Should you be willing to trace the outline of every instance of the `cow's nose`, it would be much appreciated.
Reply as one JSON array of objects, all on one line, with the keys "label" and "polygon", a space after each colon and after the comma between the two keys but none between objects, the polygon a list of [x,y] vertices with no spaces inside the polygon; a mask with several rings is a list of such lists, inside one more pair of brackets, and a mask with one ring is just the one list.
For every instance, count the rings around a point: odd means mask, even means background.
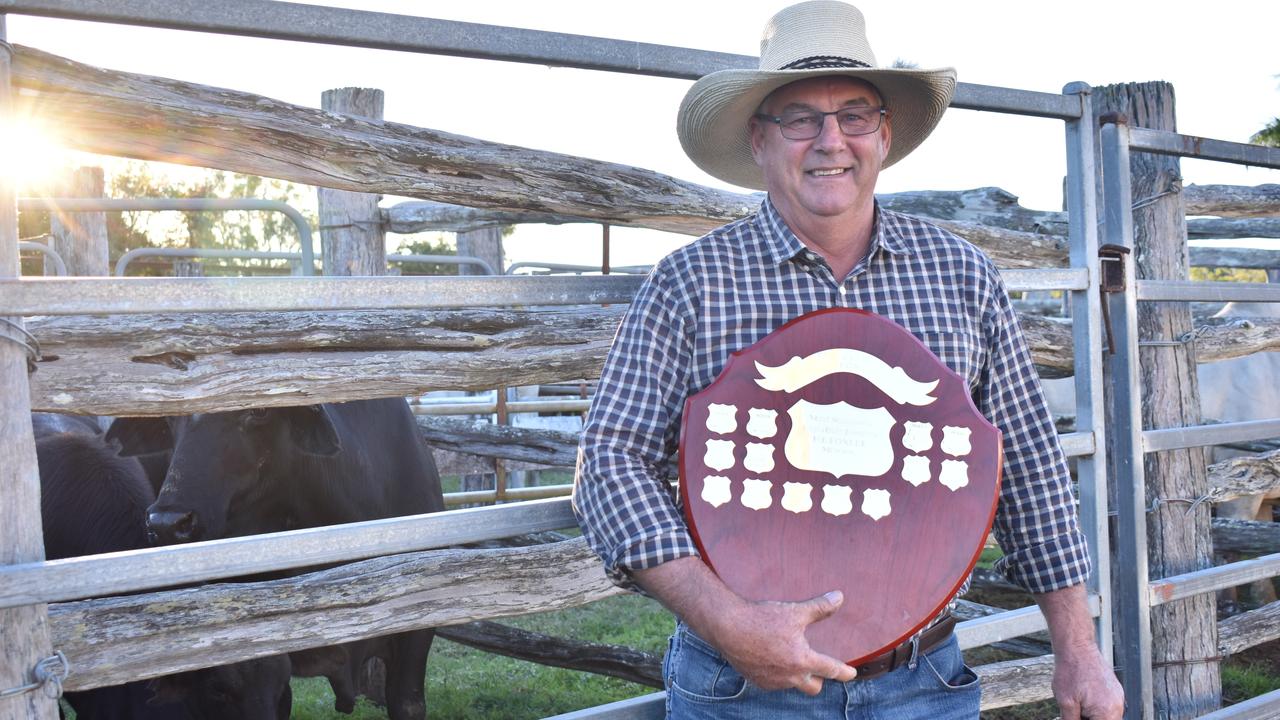
[{"label": "cow's nose", "polygon": [[198,523],[196,514],[192,512],[155,511],[149,513],[147,517],[148,540],[154,544],[169,544],[190,542],[197,539]]}]

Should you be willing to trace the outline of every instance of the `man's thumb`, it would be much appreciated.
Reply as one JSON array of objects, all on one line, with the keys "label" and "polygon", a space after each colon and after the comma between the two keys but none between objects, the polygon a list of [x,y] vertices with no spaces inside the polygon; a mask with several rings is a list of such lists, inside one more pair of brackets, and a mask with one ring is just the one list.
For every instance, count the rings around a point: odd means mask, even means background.
[{"label": "man's thumb", "polygon": [[842,604],[844,599],[843,593],[837,590],[833,590],[810,600],[806,604],[812,609],[810,623],[824,619],[834,614]]}]

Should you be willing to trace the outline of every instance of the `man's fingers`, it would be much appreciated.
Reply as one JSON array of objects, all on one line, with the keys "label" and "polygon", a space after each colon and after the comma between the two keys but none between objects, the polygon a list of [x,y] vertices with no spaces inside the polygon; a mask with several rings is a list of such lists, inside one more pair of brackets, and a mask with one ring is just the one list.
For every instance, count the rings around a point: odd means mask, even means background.
[{"label": "man's fingers", "polygon": [[806,625],[825,619],[835,613],[843,602],[843,595],[839,590],[834,590],[799,604],[808,611]]},{"label": "man's fingers", "polygon": [[799,690],[809,696],[816,696],[821,692],[824,681],[824,678],[819,676],[810,674],[806,676],[804,680],[795,686]]}]

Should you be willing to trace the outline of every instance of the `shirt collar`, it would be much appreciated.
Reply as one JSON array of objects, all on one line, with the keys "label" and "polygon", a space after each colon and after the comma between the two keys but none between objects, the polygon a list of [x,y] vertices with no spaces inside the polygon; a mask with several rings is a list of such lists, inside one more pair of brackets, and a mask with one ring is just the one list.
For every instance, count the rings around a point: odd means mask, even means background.
[{"label": "shirt collar", "polygon": [[[766,247],[766,251],[775,264],[780,264],[793,258],[802,253],[811,252],[794,233],[772,203],[770,198],[766,195],[757,214],[757,219]],[[883,209],[877,200],[875,207],[876,218],[875,229],[868,252],[868,257],[873,256],[879,248],[894,254],[911,254],[911,248],[902,230],[897,214]]]}]

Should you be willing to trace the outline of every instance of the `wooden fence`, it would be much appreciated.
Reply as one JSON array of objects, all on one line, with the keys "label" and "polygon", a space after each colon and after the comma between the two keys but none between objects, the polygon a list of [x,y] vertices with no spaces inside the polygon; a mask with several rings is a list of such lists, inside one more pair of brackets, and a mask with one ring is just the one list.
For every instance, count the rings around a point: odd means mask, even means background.
[{"label": "wooden fence", "polygon": [[[634,278],[482,279],[370,278],[122,281],[95,278],[0,283],[2,314],[35,316],[26,324],[44,355],[27,381],[24,363],[7,362],[0,387],[31,390],[5,410],[14,418],[30,409],[117,415],[164,415],[564,381],[597,376],[621,310],[583,305],[625,303],[635,289]],[[64,687],[81,689],[419,627],[444,626],[577,605],[616,593],[581,540],[516,549],[460,550],[448,546],[573,525],[566,499],[528,503],[46,563],[31,550],[29,536],[0,535],[0,621],[20,631],[6,634],[0,685],[12,686],[50,646],[65,652],[75,668]],[[474,140],[394,123],[345,118],[229,90],[89,67],[28,48],[13,47],[11,79],[34,115],[60,119],[77,150],[186,163],[347,190],[405,195],[528,217],[569,218],[697,234],[752,211],[758,199],[699,186],[645,170]],[[974,191],[978,200],[944,212],[934,193],[892,197],[885,203],[928,216],[979,245],[1000,265],[1011,288],[1089,287],[1070,267],[1063,215],[1022,210],[995,191]],[[1280,187],[1186,189],[1195,213],[1244,218],[1205,232],[1277,233],[1253,214],[1280,214]],[[1051,655],[982,667],[985,708],[1050,697]],[[1280,348],[1280,328],[1269,322],[1232,323],[1229,319],[1208,323],[1197,337],[1202,359]],[[1073,332],[1062,323],[1027,314],[1020,317],[1044,376],[1070,375],[1074,366]],[[959,631],[966,648],[1043,630],[1043,620],[1033,608],[967,622]],[[0,458],[27,469],[25,477],[0,476],[1,505],[30,509],[30,442],[7,425]],[[1223,648],[1237,648],[1275,636],[1274,607],[1220,625]],[[167,590],[155,588],[349,560],[354,564],[278,581]],[[48,705],[0,700],[0,717],[51,717]],[[1258,490],[1260,475],[1229,487],[1224,475],[1222,495]],[[514,458],[534,440],[519,446],[489,445],[484,454]],[[984,89],[962,87],[959,103],[980,108]],[[1075,436],[1067,445],[1088,451],[1090,440]],[[545,453],[563,459],[562,439]],[[208,650],[193,658],[193,644]]]}]

